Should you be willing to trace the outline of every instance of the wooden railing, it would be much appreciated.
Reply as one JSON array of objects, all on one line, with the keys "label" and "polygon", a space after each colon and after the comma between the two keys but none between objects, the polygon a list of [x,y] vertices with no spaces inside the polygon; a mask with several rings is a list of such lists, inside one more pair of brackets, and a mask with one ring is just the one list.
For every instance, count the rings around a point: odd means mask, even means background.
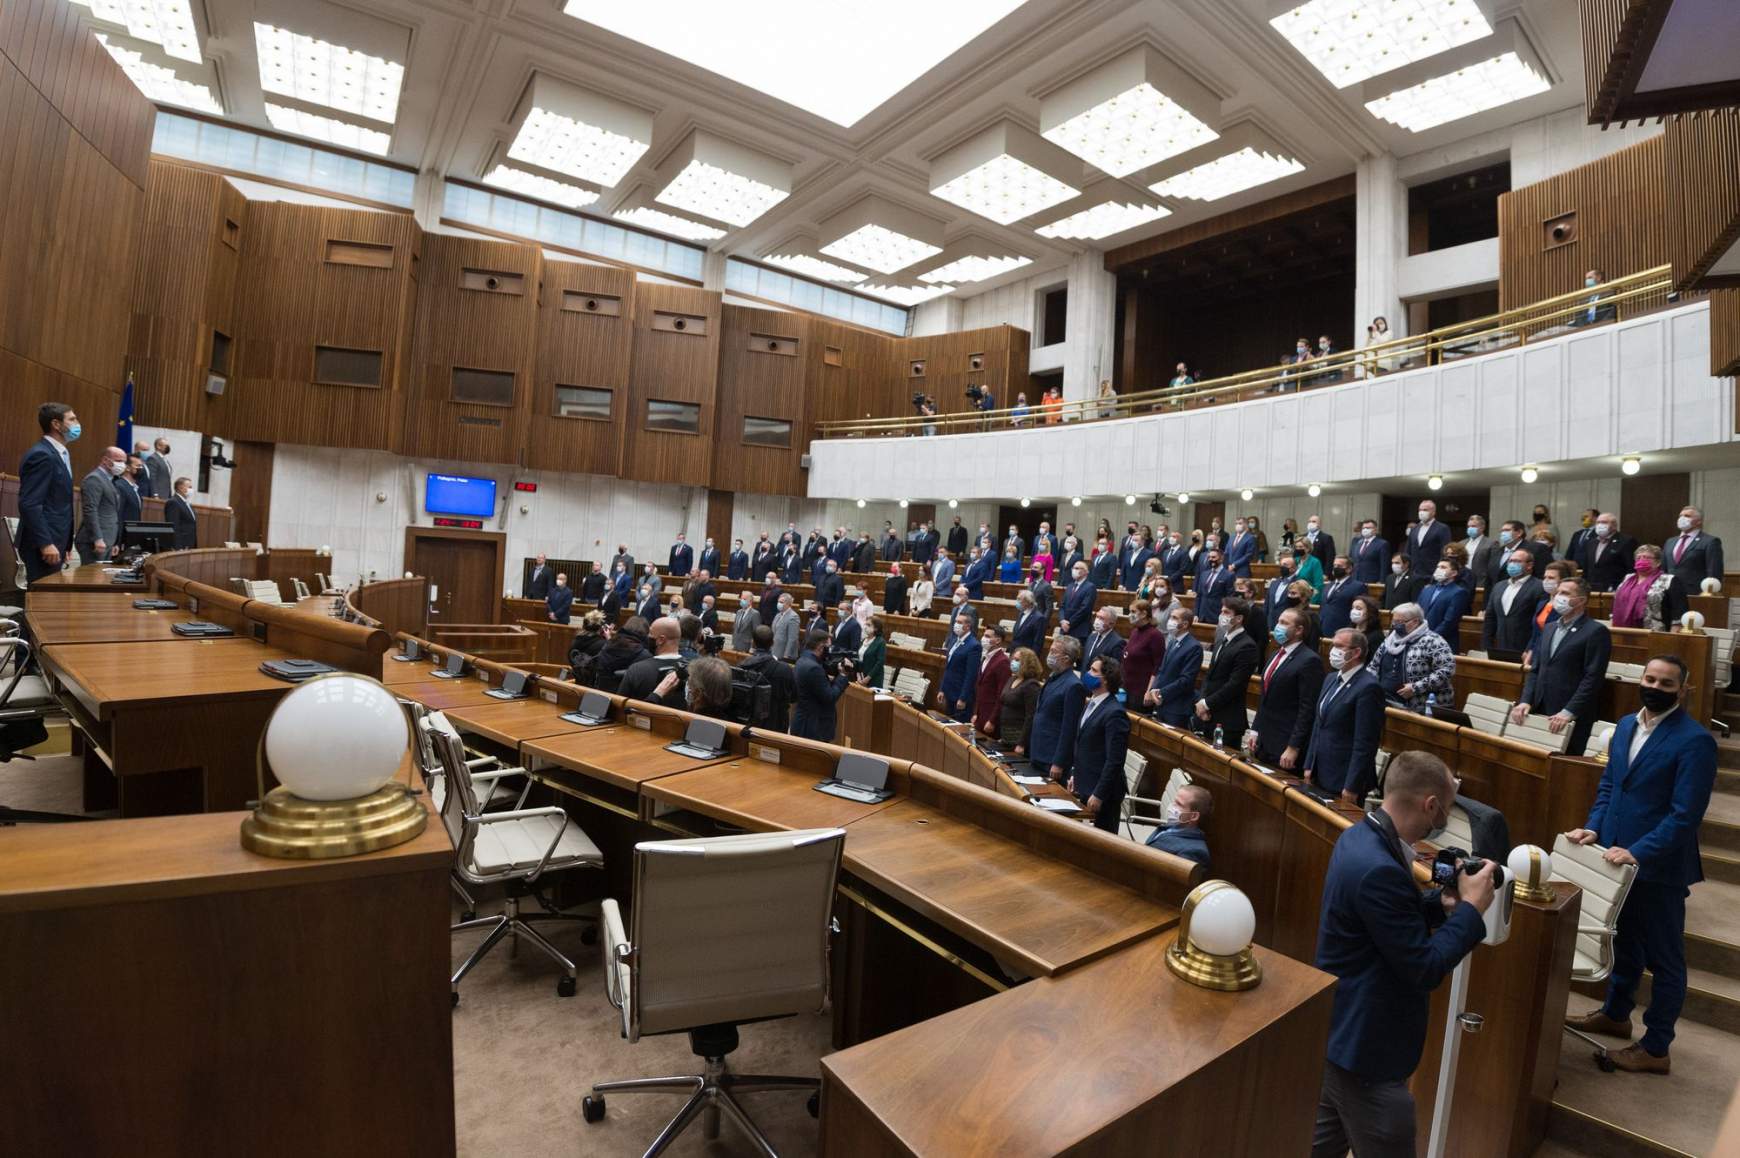
[{"label": "wooden railing", "polygon": [[347,591],[345,600],[352,612],[381,627],[390,634],[406,633],[421,636],[428,623],[428,579],[417,576],[369,584]]},{"label": "wooden railing", "polygon": [[1486,317],[1319,358],[1181,385],[1136,390],[1109,397],[1074,400],[1050,407],[1031,404],[1018,416],[1013,408],[916,416],[822,422],[815,427],[817,438],[909,436],[942,433],[966,433],[1131,417],[1135,415],[1215,406],[1253,399],[1266,394],[1316,388],[1476,356],[1563,334],[1596,309],[1601,321],[1623,319],[1656,310],[1674,300],[1670,266],[1661,266]]}]

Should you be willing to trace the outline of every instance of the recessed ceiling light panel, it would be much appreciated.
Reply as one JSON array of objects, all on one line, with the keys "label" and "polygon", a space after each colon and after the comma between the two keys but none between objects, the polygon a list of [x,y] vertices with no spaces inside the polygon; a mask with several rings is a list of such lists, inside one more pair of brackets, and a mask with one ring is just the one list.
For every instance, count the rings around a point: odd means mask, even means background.
[{"label": "recessed ceiling light panel", "polygon": [[267,101],[264,106],[267,117],[272,126],[280,131],[327,142],[339,146],[386,156],[390,149],[390,135],[386,132],[361,126],[336,118],[313,113],[301,108],[296,108]]},{"label": "recessed ceiling light panel", "polygon": [[142,44],[132,47],[122,43],[118,37],[97,32],[96,38],[145,97],[154,102],[173,105],[219,116],[225,113],[210,84],[184,78],[166,60],[156,61],[147,58],[144,49],[157,47]]},{"label": "recessed ceiling light panel", "polygon": [[1099,240],[1162,219],[1173,211],[1163,204],[1129,201],[1126,188],[1109,183],[1096,196],[1103,198],[1094,203],[1095,191],[1091,190],[1084,196],[1083,207],[1037,228],[1036,233],[1047,238],[1073,240]]},{"label": "recessed ceiling light panel", "polygon": [[951,285],[894,285],[864,284],[857,287],[862,293],[883,298],[902,306],[911,307],[940,296],[953,292],[955,287]]},{"label": "recessed ceiling light panel", "polygon": [[724,237],[728,231],[709,223],[697,221],[674,213],[655,203],[644,188],[638,188],[618,206],[611,215],[616,219],[653,231],[697,242],[715,241]]},{"label": "recessed ceiling light panel", "polygon": [[1269,154],[1249,146],[1197,166],[1149,186],[1153,192],[1165,196],[1211,201],[1302,171],[1305,166],[1293,158]]},{"label": "recessed ceiling light panel", "polygon": [[956,259],[919,275],[919,281],[929,283],[971,283],[989,279],[1031,264],[1032,259],[1021,255],[989,256],[970,254]]},{"label": "recessed ceiling light panel", "polygon": [[1551,87],[1550,80],[1516,52],[1506,52],[1366,102],[1367,111],[1415,133],[1548,91]]},{"label": "recessed ceiling light panel", "polygon": [[1014,122],[1002,121],[937,157],[930,166],[930,192],[935,196],[1001,224],[1010,224],[1077,196],[1081,168],[1079,159]]},{"label": "recessed ceiling light panel", "polygon": [[254,29],[261,87],[266,93],[291,98],[307,104],[318,105],[388,124],[395,122],[404,72],[404,64],[268,23],[255,22]]},{"label": "recessed ceiling light panel", "polygon": [[593,190],[538,174],[520,167],[498,163],[481,180],[486,184],[573,209],[582,208],[597,201],[601,195]]},{"label": "recessed ceiling light panel", "polygon": [[96,20],[124,29],[130,38],[161,46],[167,56],[192,63],[202,63],[199,38],[189,0],[71,0],[88,9]]},{"label": "recessed ceiling light panel", "polygon": [[521,101],[515,138],[508,149],[508,158],[581,179],[603,189],[618,185],[650,147],[652,140],[652,114],[537,72]]},{"label": "recessed ceiling light panel", "polygon": [[779,267],[802,276],[824,281],[854,284],[864,281],[868,275],[848,267],[800,252],[775,252],[763,256],[760,260],[767,264]]},{"label": "recessed ceiling light panel", "polygon": [[820,228],[820,254],[883,274],[891,274],[942,253],[943,226],[941,222],[877,195],[870,193],[823,221]]},{"label": "recessed ceiling light panel", "polygon": [[659,168],[669,176],[654,198],[662,204],[740,227],[749,225],[789,195],[791,180],[790,165],[705,131],[695,130]]},{"label": "recessed ceiling light panel", "polygon": [[1339,89],[1490,35],[1492,26],[1476,0],[1310,0],[1271,19],[1270,24]]},{"label": "recessed ceiling light panel", "polygon": [[1045,96],[1041,102],[1041,136],[1111,175],[1121,177],[1215,139],[1218,133],[1204,121],[1218,117],[1219,103],[1214,94],[1145,44],[1115,59]]}]

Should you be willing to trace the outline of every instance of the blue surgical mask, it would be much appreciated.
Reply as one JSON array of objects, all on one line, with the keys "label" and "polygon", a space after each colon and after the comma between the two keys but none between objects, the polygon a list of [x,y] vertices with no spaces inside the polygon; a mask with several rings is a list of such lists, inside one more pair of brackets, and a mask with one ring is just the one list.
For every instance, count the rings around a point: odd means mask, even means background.
[{"label": "blue surgical mask", "polygon": [[65,442],[70,443],[77,441],[82,432],[82,425],[75,423],[67,428],[65,435]]},{"label": "blue surgical mask", "polygon": [[1520,576],[1523,572],[1523,568],[1521,564],[1513,561],[1506,564],[1506,572],[1509,577],[1516,578]]},{"label": "blue surgical mask", "polygon": [[1509,530],[1502,530],[1499,534],[1499,542],[1502,544],[1509,544],[1513,539],[1513,532]]},{"label": "blue surgical mask", "polygon": [[1080,677],[1080,682],[1085,691],[1090,694],[1097,692],[1103,683],[1100,676],[1089,671]]},{"label": "blue surgical mask", "polygon": [[1481,533],[1478,527],[1471,525],[1466,528],[1466,534],[1469,539],[1479,538]]},{"label": "blue surgical mask", "polygon": [[1270,633],[1279,646],[1285,646],[1289,640],[1289,634],[1287,630],[1284,626],[1277,625]]}]

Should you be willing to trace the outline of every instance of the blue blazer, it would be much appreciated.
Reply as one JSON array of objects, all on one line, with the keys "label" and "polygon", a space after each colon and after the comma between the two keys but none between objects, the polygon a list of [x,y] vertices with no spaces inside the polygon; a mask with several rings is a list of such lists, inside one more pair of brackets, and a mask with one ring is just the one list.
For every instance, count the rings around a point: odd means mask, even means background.
[{"label": "blue blazer", "polygon": [[1043,656],[1045,634],[1048,626],[1047,617],[1036,610],[1025,615],[1018,615],[1012,638],[1011,650],[1023,647],[1033,650],[1036,655]]},{"label": "blue blazer", "polygon": [[574,598],[573,588],[564,586],[552,586],[546,598],[548,610],[553,617],[553,621],[559,623],[568,623]]},{"label": "blue blazer", "polygon": [[720,561],[720,551],[716,548],[703,548],[699,558],[699,568],[709,572],[711,578],[721,578],[719,565]]},{"label": "blue blazer", "polygon": [[693,565],[694,555],[693,550],[687,543],[673,544],[669,557],[669,570],[671,575],[680,577],[688,574]]},{"label": "blue blazer", "polygon": [[1021,563],[1018,559],[1012,559],[1004,558],[998,565],[998,580],[1005,583],[1018,583],[1022,581],[1023,569]]},{"label": "blue blazer", "polygon": [[1204,648],[1192,635],[1179,640],[1169,641],[1152,686],[1160,695],[1159,720],[1178,727],[1189,727],[1195,701],[1195,684],[1201,669]]},{"label": "blue blazer", "polygon": [[1255,560],[1257,549],[1256,536],[1248,532],[1242,535],[1235,534],[1230,537],[1226,555],[1223,562],[1232,569],[1237,577],[1250,577],[1250,564]]},{"label": "blue blazer", "polygon": [[1091,580],[1071,585],[1065,589],[1058,618],[1069,622],[1068,635],[1084,642],[1091,629],[1097,593],[1096,585]]},{"label": "blue blazer", "polygon": [[1168,547],[1162,555],[1162,572],[1168,579],[1174,591],[1182,591],[1183,578],[1190,564],[1189,548],[1182,544],[1176,548]]},{"label": "blue blazer", "polygon": [[74,532],[73,497],[73,479],[50,440],[44,437],[31,446],[21,461],[20,472],[18,547],[22,558],[39,560],[41,547],[52,545],[60,550],[64,559],[71,546]]},{"label": "blue blazer", "polygon": [[1072,669],[1051,674],[1042,687],[1031,722],[1028,755],[1035,764],[1056,765],[1067,770],[1073,766],[1076,739],[1085,697],[1078,675]]},{"label": "blue blazer", "polygon": [[1453,652],[1460,651],[1460,619],[1467,614],[1471,604],[1472,592],[1456,581],[1441,584],[1433,581],[1419,592],[1417,599],[1423,610],[1428,628],[1448,642]]},{"label": "blue blazer", "polygon": [[[1115,585],[1118,577],[1118,556],[1109,550],[1095,557],[1089,564],[1089,581],[1093,583],[1097,589],[1110,589]],[[1068,570],[1060,572],[1060,580],[1066,584],[1072,580]]]},{"label": "blue blazer", "polygon": [[[970,720],[974,707],[975,695],[982,657],[982,648],[976,637],[970,633],[956,638],[957,642],[947,654],[940,689],[948,706],[948,711],[958,720]],[[953,706],[964,702],[965,707],[958,710]]]},{"label": "blue blazer", "polygon": [[1210,863],[1210,854],[1205,834],[1196,825],[1168,825],[1157,829],[1147,838],[1146,845],[1204,866],[1206,870]]},{"label": "blue blazer", "polygon": [[1333,792],[1351,791],[1362,800],[1376,782],[1375,756],[1382,736],[1385,719],[1385,698],[1381,684],[1368,663],[1342,688],[1339,672],[1331,671],[1326,675],[1319,698],[1313,735],[1301,767],[1312,772],[1312,781],[1322,790]]},{"label": "blue blazer", "polygon": [[1223,565],[1216,573],[1206,569],[1200,573],[1195,586],[1195,615],[1198,621],[1213,623],[1219,618],[1222,601],[1231,594],[1234,574]]},{"label": "blue blazer", "polygon": [[953,559],[941,560],[929,570],[937,593],[946,595],[952,593],[955,570]]},{"label": "blue blazer", "polygon": [[960,584],[966,587],[971,599],[984,599],[982,584],[991,578],[992,564],[982,553],[980,558],[969,563]]},{"label": "blue blazer", "polygon": [[[1355,598],[1367,593],[1366,587],[1354,578],[1350,578],[1335,586],[1334,579],[1324,589],[1319,608],[1319,623],[1321,634],[1326,637],[1341,629],[1351,626],[1350,614]],[[1456,643],[1452,639],[1453,651]]]},{"label": "blue blazer", "polygon": [[1392,553],[1386,540],[1375,536],[1369,542],[1360,537],[1355,538],[1349,552],[1355,579],[1362,583],[1380,583],[1389,573],[1388,568]]},{"label": "blue blazer", "polygon": [[1084,802],[1091,796],[1099,797],[1100,807],[1095,819],[1096,827],[1109,831],[1116,831],[1127,786],[1124,767],[1130,728],[1128,716],[1116,696],[1106,696],[1079,727],[1071,769],[1075,795]]},{"label": "blue blazer", "polygon": [[1144,547],[1132,556],[1122,550],[1118,556],[1118,565],[1120,569],[1120,585],[1127,590],[1134,590],[1141,582],[1147,562],[1155,556],[1151,548]]},{"label": "blue blazer", "polygon": [[743,581],[749,579],[749,570],[751,563],[750,556],[744,551],[733,551],[729,557],[727,568],[727,578],[734,581]]},{"label": "blue blazer", "polygon": [[1333,1001],[1327,1059],[1370,1083],[1406,1080],[1418,1066],[1425,1041],[1431,991],[1450,973],[1457,961],[1482,940],[1486,927],[1477,909],[1461,903],[1446,917],[1436,889],[1422,893],[1386,835],[1369,816],[1344,831],[1334,847],[1324,887],[1315,965],[1338,978]]},{"label": "blue blazer", "polygon": [[831,634],[831,646],[838,649],[849,650],[856,653],[862,644],[862,627],[857,619],[847,608],[842,613]]},{"label": "blue blazer", "polygon": [[1629,754],[1638,723],[1635,713],[1620,720],[1609,745],[1608,759],[1586,827],[1596,832],[1602,846],[1627,848],[1638,861],[1637,880],[1686,887],[1703,879],[1698,840],[1699,827],[1714,787],[1718,753],[1713,735],[1681,707],[1661,721],[1632,761]]}]

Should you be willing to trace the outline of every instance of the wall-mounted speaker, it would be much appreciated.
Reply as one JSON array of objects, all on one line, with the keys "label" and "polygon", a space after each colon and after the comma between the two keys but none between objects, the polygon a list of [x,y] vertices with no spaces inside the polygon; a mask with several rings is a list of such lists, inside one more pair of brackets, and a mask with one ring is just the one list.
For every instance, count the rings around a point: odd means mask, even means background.
[{"label": "wall-mounted speaker", "polygon": [[1575,243],[1578,239],[1577,214],[1575,210],[1545,220],[1543,224],[1542,245],[1544,249],[1552,249]]},{"label": "wall-mounted speaker", "polygon": [[811,465],[811,455],[807,454],[800,455],[800,468],[806,470],[810,469]]},{"label": "wall-mounted speaker", "polygon": [[610,295],[571,290],[564,290],[561,306],[561,311],[583,313],[599,316],[617,317],[621,315],[621,298],[614,295]]},{"label": "wall-mounted speaker", "polygon": [[227,379],[222,373],[208,372],[205,384],[205,392],[209,395],[215,396],[223,394],[227,385]]},{"label": "wall-mounted speaker", "polygon": [[976,353],[968,355],[968,370],[971,372],[980,372],[984,370],[985,366],[985,355],[982,353]]},{"label": "wall-mounted speaker", "polygon": [[703,315],[691,315],[655,310],[652,319],[651,328],[656,331],[675,333],[691,336],[704,336],[707,332],[707,318]]}]

